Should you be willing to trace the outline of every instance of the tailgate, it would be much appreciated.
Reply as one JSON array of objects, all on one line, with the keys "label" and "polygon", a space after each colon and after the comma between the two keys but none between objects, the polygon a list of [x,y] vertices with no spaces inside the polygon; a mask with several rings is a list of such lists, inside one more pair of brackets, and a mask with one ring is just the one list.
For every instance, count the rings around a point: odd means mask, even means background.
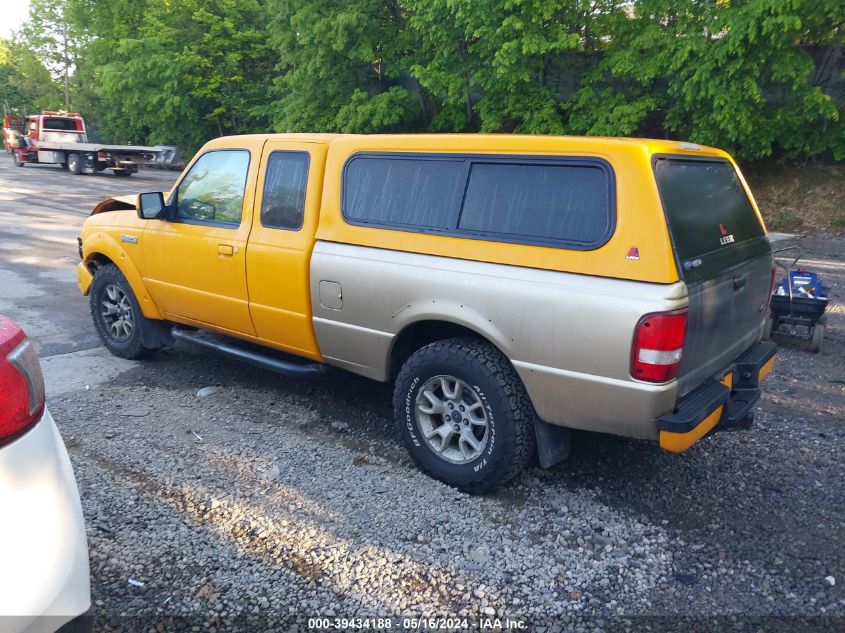
[{"label": "tailgate", "polygon": [[723,369],[760,338],[772,276],[771,249],[762,224],[731,163],[723,159],[676,157],[658,157],[655,162],[655,173],[674,246],[680,274],[689,288],[689,312],[684,351],[679,377],[679,398]]}]

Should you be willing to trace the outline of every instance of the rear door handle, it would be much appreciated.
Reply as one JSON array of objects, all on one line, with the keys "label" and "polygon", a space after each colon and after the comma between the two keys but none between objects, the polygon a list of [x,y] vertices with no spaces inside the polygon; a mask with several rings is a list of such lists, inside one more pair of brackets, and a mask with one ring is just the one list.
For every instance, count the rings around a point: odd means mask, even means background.
[{"label": "rear door handle", "polygon": [[746,278],[744,276],[742,277],[734,278],[733,281],[733,287],[735,291],[741,289],[745,286],[746,282]]},{"label": "rear door handle", "polygon": [[223,244],[218,245],[218,254],[222,255],[231,256],[237,251],[232,245]]}]

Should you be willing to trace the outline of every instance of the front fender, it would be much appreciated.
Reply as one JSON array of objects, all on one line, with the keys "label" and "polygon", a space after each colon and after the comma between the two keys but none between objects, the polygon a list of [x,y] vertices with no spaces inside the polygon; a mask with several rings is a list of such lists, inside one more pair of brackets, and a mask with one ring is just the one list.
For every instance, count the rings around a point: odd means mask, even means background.
[{"label": "front fender", "polygon": [[[164,318],[151,296],[136,265],[117,241],[105,231],[93,230],[83,240],[83,266],[87,269],[90,275],[93,266],[104,257],[114,263],[126,278],[138,302],[144,316],[150,319],[164,320]],[[86,282],[84,274],[78,271],[78,284],[83,294],[87,294],[90,289],[90,280]]]}]

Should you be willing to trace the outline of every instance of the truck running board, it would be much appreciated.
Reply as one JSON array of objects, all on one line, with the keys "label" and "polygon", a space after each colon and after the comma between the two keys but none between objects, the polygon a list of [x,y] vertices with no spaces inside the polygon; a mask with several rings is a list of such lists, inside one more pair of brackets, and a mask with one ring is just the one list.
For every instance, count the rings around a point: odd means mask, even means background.
[{"label": "truck running board", "polygon": [[189,330],[176,325],[172,330],[172,335],[174,339],[204,347],[230,356],[247,363],[293,378],[305,378],[324,375],[328,366],[318,363],[298,362],[281,358],[281,353],[276,354],[272,352],[259,352],[236,343],[223,336],[200,330]]}]

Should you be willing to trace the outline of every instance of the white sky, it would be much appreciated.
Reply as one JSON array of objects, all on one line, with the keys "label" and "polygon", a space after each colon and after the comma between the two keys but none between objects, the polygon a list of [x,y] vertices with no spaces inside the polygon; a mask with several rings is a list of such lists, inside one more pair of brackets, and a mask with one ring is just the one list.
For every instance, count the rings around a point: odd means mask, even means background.
[{"label": "white sky", "polygon": [[0,0],[0,38],[9,39],[14,31],[20,28],[21,24],[28,18],[29,8],[29,0]]}]

